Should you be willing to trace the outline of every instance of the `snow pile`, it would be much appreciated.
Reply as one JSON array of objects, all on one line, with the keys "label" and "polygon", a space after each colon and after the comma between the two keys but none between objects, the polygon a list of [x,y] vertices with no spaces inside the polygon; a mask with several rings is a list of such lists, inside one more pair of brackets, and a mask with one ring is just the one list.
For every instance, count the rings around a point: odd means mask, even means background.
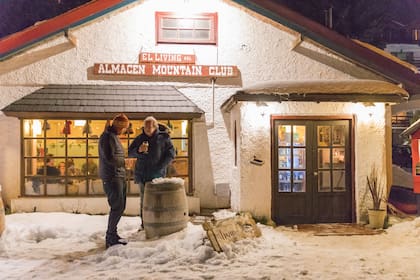
[{"label": "snow pile", "polygon": [[[101,216],[61,213],[29,213],[6,215],[6,230],[0,240],[0,279],[7,279],[252,279],[416,279],[420,274],[418,263],[420,256],[420,218],[394,225],[379,235],[353,236],[318,236],[284,227],[274,228],[258,224],[263,236],[259,238],[241,240],[226,247],[226,251],[222,253],[214,252],[202,226],[189,223],[187,228],[173,234],[149,240],[145,238],[144,232],[137,232],[139,217],[123,217],[119,225],[119,233],[129,239],[128,246],[117,245],[105,250],[104,245],[104,237],[108,216]],[[236,214],[226,210],[214,213],[219,220]]]}]

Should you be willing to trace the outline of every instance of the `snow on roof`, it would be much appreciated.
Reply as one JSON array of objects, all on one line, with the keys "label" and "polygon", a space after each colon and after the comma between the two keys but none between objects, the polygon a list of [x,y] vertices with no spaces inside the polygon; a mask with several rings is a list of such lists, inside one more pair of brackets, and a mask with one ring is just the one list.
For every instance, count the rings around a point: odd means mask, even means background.
[{"label": "snow on roof", "polygon": [[339,80],[311,81],[305,80],[307,81],[274,81],[262,83],[243,89],[242,92],[249,93],[266,93],[268,92],[276,94],[287,94],[291,93],[310,94],[318,93],[329,94],[351,94],[355,93],[366,94],[388,94],[392,95],[397,94],[403,97],[409,97],[408,93],[402,88],[396,85],[386,82],[374,80]]},{"label": "snow on roof", "polygon": [[275,101],[279,102],[288,101],[304,101],[327,102],[381,102],[398,103],[408,99],[409,95],[407,91],[400,87],[394,84],[382,81],[372,80],[332,80],[318,81],[307,80],[303,81],[272,81],[256,84],[238,91],[222,104],[221,108],[227,112],[239,101]]}]

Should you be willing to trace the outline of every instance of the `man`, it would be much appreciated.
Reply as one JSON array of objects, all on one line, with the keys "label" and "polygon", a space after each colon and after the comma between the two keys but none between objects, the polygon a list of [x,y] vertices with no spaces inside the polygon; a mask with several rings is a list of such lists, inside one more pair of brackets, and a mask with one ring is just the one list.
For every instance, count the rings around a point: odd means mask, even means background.
[{"label": "man", "polygon": [[143,132],[135,138],[129,147],[128,152],[129,157],[137,158],[134,172],[135,182],[139,184],[140,190],[140,211],[141,225],[140,230],[143,229],[143,207],[145,184],[150,181],[156,178],[165,177],[168,164],[175,158],[175,151],[168,132],[168,128],[163,125],[158,124],[157,120],[154,117],[150,116],[144,120]]},{"label": "man", "polygon": [[[46,175],[49,176],[55,177],[56,178],[48,178],[47,176],[47,183],[56,183],[60,182],[60,179],[56,177],[61,176],[60,175],[60,171],[55,165],[54,159],[52,154],[48,154],[46,158],[46,164],[45,169],[46,167]],[[33,182],[32,186],[35,193],[40,193],[40,186],[42,183],[40,179],[40,177],[35,177],[33,181]],[[44,167],[42,167],[37,170],[37,175],[44,175]]]},{"label": "man", "polygon": [[107,127],[100,137],[98,146],[99,152],[99,175],[103,182],[103,187],[107,197],[110,208],[108,223],[106,234],[106,248],[120,244],[125,245],[128,243],[117,234],[117,225],[126,207],[126,193],[127,189],[125,164],[123,147],[118,136],[124,133],[129,125],[129,119],[123,114],[119,114],[114,117],[111,126]]}]

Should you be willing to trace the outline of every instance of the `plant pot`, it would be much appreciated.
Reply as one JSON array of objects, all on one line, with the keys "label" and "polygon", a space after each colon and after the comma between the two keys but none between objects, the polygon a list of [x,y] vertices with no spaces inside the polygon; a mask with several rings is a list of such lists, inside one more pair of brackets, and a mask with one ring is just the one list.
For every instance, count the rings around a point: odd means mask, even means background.
[{"label": "plant pot", "polygon": [[386,215],[386,210],[382,209],[379,210],[369,209],[368,208],[369,225],[373,228],[377,229],[381,229],[383,228]]}]

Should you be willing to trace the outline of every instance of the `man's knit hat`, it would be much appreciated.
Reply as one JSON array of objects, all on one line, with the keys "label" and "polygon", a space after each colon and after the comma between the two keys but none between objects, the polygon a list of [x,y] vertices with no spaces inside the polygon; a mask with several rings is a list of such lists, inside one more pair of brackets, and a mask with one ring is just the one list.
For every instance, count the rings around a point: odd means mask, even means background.
[{"label": "man's knit hat", "polygon": [[115,116],[112,122],[112,126],[116,128],[127,128],[129,125],[129,120],[126,115],[121,113]]}]

